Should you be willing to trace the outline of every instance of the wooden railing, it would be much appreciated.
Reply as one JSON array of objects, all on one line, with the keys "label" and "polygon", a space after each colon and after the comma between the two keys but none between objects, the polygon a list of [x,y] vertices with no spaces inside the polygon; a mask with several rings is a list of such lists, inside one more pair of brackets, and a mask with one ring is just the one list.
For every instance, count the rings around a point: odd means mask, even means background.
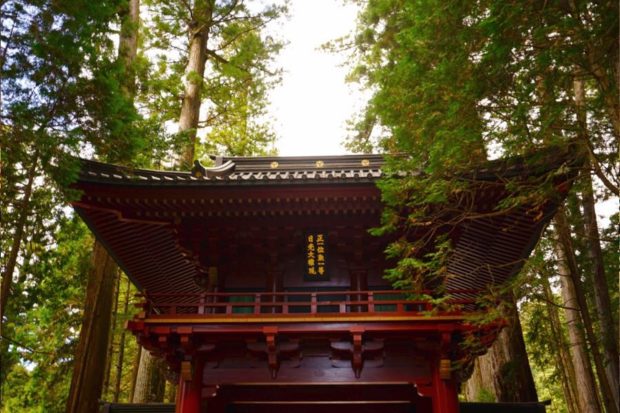
[{"label": "wooden railing", "polygon": [[195,314],[207,316],[211,315],[286,314],[334,314],[367,313],[401,314],[405,315],[426,314],[435,310],[444,313],[459,313],[476,310],[476,290],[459,290],[449,291],[438,308],[429,296],[419,292],[391,290],[374,291],[332,291],[310,292],[225,292],[190,294],[184,293],[155,293],[143,294],[145,301],[141,305],[147,315]]}]

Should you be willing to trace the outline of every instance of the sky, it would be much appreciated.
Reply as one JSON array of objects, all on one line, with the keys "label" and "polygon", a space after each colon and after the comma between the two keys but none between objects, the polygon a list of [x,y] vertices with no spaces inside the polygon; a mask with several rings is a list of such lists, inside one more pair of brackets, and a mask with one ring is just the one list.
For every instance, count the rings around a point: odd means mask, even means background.
[{"label": "sky", "polygon": [[292,0],[290,6],[290,19],[273,28],[288,43],[281,52],[276,64],[284,69],[282,84],[273,90],[270,97],[272,103],[268,111],[279,139],[276,145],[280,155],[334,155],[348,153],[341,145],[347,134],[346,121],[362,108],[365,101],[362,93],[355,90],[355,86],[344,83],[347,70],[343,65],[345,56],[332,54],[318,49],[323,43],[346,35],[354,29],[357,12],[357,6],[350,4],[344,4],[343,0]]}]

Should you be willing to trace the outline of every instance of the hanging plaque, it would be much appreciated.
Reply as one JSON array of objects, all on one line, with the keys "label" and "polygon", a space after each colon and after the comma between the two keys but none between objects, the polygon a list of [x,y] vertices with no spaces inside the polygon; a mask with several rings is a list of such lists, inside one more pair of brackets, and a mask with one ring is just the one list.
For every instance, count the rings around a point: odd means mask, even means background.
[{"label": "hanging plaque", "polygon": [[329,280],[326,263],[327,261],[327,238],[326,233],[317,231],[305,233],[305,281],[324,281]]}]

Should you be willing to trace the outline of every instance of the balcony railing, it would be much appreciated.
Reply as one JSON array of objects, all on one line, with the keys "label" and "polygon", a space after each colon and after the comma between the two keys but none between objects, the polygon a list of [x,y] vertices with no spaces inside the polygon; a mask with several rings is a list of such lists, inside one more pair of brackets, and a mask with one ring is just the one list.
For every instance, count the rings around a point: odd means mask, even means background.
[{"label": "balcony railing", "polygon": [[461,314],[479,309],[476,300],[477,292],[473,290],[456,290],[447,292],[440,305],[424,292],[402,291],[393,290],[375,291],[332,291],[310,292],[222,292],[191,294],[183,293],[155,293],[143,294],[145,300],[142,306],[147,316],[158,316],[182,314],[208,316],[222,315],[239,316],[276,314],[281,315],[306,315],[353,314],[357,313],[395,315],[423,315],[434,312],[445,314]]}]

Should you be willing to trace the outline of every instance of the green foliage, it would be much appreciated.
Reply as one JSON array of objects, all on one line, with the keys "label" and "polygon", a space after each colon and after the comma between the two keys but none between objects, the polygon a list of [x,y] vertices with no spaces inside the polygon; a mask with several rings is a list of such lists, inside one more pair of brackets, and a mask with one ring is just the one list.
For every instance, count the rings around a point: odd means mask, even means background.
[{"label": "green foliage", "polygon": [[[70,155],[92,157],[115,163],[158,168],[171,167],[173,158],[187,142],[187,135],[172,132],[171,122],[177,121],[182,98],[188,27],[193,27],[188,4],[175,1],[146,1],[149,11],[146,28],[120,24],[127,19],[127,0],[83,1],[45,1],[13,0],[2,2],[1,108],[0,145],[0,210],[3,230],[0,234],[1,267],[4,271],[21,227],[24,235],[17,244],[17,265],[10,275],[13,283],[2,327],[0,383],[0,412],[63,412],[72,370],[72,359],[81,323],[83,299],[92,239],[83,225],[68,210],[66,202],[81,195],[67,187],[75,180],[79,166]],[[249,5],[242,1],[198,1],[196,7],[215,6],[210,32],[207,79],[193,78],[204,85],[203,96],[208,115],[199,130],[206,135],[205,151],[239,155],[273,152],[274,133],[265,121],[266,93],[279,79],[279,71],[272,69],[272,61],[282,44],[264,33],[264,26],[286,12],[286,5]],[[126,344],[118,399],[128,401],[132,365],[138,345],[130,334],[123,335],[123,323],[134,313],[131,304],[127,313],[119,311],[113,334],[113,363],[103,397],[113,399],[120,339]],[[139,56],[129,64],[118,57],[119,53],[113,41],[118,29],[139,31]],[[122,283],[119,300],[132,296],[134,288]],[[136,75],[135,88],[127,81]]]},{"label": "green foliage", "polygon": [[549,327],[549,316],[544,302],[533,300],[524,303],[520,310],[524,333],[530,364],[540,400],[551,400],[552,404],[548,411],[553,412],[566,412],[567,408],[562,386],[561,366],[557,362],[557,348],[555,342],[557,338]]},{"label": "green foliage", "polygon": [[[488,156],[524,154],[533,148],[563,146],[581,138],[573,96],[573,80],[577,77],[585,79],[588,88],[587,111],[592,117],[588,130],[588,146],[594,149],[594,157],[602,161],[617,153],[617,136],[611,135],[615,120],[605,105],[610,93],[617,97],[608,87],[617,81],[613,76],[602,79],[593,74],[600,65],[605,73],[615,73],[615,66],[606,61],[592,62],[591,58],[599,55],[594,46],[604,44],[613,56],[617,56],[617,39],[603,28],[613,27],[617,31],[617,5],[557,4],[529,4],[518,7],[495,1],[455,3],[427,0],[369,0],[359,18],[358,29],[349,44],[353,49],[351,79],[364,85],[374,93],[360,123],[364,130],[375,121],[387,131],[378,144],[387,154],[387,178],[379,184],[386,208],[378,234],[397,230],[404,236],[388,249],[388,255],[401,261],[387,275],[396,285],[436,285],[433,279],[437,273],[446,272],[442,265],[449,250],[436,235],[448,231],[452,222],[476,218],[463,209],[454,211],[471,197],[476,184],[464,178],[469,170],[476,169]],[[560,170],[530,181],[508,181],[506,185],[511,194],[496,207],[497,213],[525,205],[531,208],[541,204],[555,192],[553,185],[554,174],[567,172]],[[617,164],[606,162],[604,168],[613,178]],[[531,164],[544,163],[544,159],[531,159]],[[360,147],[367,147],[368,141],[363,139]],[[589,75],[574,70],[583,68]]]},{"label": "green foliage", "polygon": [[[280,81],[280,70],[273,68],[273,60],[282,46],[282,42],[265,33],[265,27],[271,22],[282,17],[287,12],[286,3],[282,1],[272,4],[267,3],[260,6],[243,1],[233,2],[206,1],[198,2],[194,6],[213,7],[213,17],[208,21],[192,21],[192,17],[198,19],[200,14],[191,11],[192,4],[167,1],[149,1],[149,20],[145,22],[142,56],[142,66],[139,72],[140,93],[137,98],[147,111],[153,124],[166,125],[169,130],[179,117],[183,96],[183,80],[202,84],[202,102],[203,112],[197,131],[184,131],[167,137],[167,144],[162,146],[169,156],[180,153],[190,134],[198,132],[201,144],[196,148],[198,158],[208,154],[235,155],[240,156],[274,153],[275,136],[266,116],[267,92]],[[188,38],[187,28],[206,24],[209,28],[206,56],[206,67],[204,79],[197,73],[184,73],[187,62]]]},{"label": "green foliage", "polygon": [[92,145],[100,155],[114,161],[127,160],[142,147],[141,136],[132,125],[137,116],[134,107],[119,91],[119,69],[112,43],[108,37],[110,23],[114,20],[120,0],[99,2],[80,1],[68,3],[59,2],[5,1],[2,6],[2,35],[7,49],[2,62],[2,116],[3,120],[2,147],[9,152],[16,143],[28,146],[32,155],[35,145],[47,161],[43,166],[47,168],[49,162],[55,162],[66,153],[75,153],[86,145]]},{"label": "green foliage", "polygon": [[[567,402],[563,390],[562,383],[564,379],[562,371],[565,366],[558,362],[560,347],[569,348],[566,336],[567,332],[559,297],[555,296],[547,297],[544,291],[543,283],[548,283],[552,291],[557,290],[559,281],[556,276],[555,261],[552,257],[552,245],[547,239],[543,239],[534,252],[524,271],[523,290],[527,299],[522,301],[520,308],[520,316],[530,364],[540,400],[551,400],[550,412],[568,412]],[[553,320],[549,312],[555,308],[561,321],[561,325],[552,325]]]},{"label": "green foliage", "polygon": [[496,400],[494,396],[488,389],[482,388],[477,395],[475,400],[478,402],[485,402],[489,403],[496,402]]},{"label": "green foliage", "polygon": [[[108,379],[104,384],[102,400],[113,401],[115,396],[117,380],[119,385],[118,401],[123,402],[131,402],[130,395],[134,370],[138,354],[138,343],[134,336],[125,328],[126,322],[133,318],[135,311],[135,305],[141,300],[136,296],[137,290],[133,284],[128,280],[126,276],[121,276],[118,281],[117,304],[117,310],[114,316],[114,323],[111,333],[110,371],[104,373]],[[124,346],[122,357],[122,361],[120,354],[121,346]],[[128,303],[127,312],[124,307],[126,299]],[[120,372],[118,366],[121,365]]]},{"label": "green foliage", "polygon": [[[372,148],[385,152],[387,157],[386,178],[379,184],[386,207],[381,227],[372,231],[378,235],[396,232],[402,235],[386,251],[398,263],[386,275],[396,287],[441,287],[440,279],[450,274],[444,263],[451,250],[438,235],[448,233],[455,222],[478,218],[460,206],[472,199],[475,180],[468,179],[467,171],[475,170],[488,158],[528,154],[534,149],[549,148],[542,156],[562,150],[588,159],[593,171],[606,185],[597,194],[597,200],[607,199],[618,187],[618,145],[620,133],[618,113],[618,2],[554,2],[510,3],[492,0],[477,2],[445,2],[434,0],[368,0],[363,6],[354,35],[332,44],[332,49],[352,50],[350,79],[367,88],[373,94],[364,113],[352,122],[355,128],[347,146],[365,152]],[[553,179],[568,171],[568,166],[538,179],[505,182],[510,195],[491,213],[500,214],[513,208],[526,207],[533,212],[555,193]],[[549,334],[547,318],[540,316],[543,307],[523,307],[535,315],[537,324],[528,325],[532,346],[540,346],[540,351],[534,350],[538,384],[549,388],[548,396],[557,401],[562,389],[557,387],[557,374],[543,334]],[[535,270],[525,269],[522,276],[498,291],[490,291],[485,300],[490,312],[480,323],[492,322],[502,311],[492,305],[508,293],[532,303],[541,297],[540,287],[523,274],[541,274],[544,266],[536,260]],[[575,229],[581,269],[588,275],[589,267],[583,230]],[[586,88],[584,101],[577,104],[575,86],[580,83]],[[613,258],[618,244],[605,244],[605,257]],[[539,157],[526,166],[544,165],[545,158]],[[613,287],[612,298],[617,301],[617,293]]]},{"label": "green foliage", "polygon": [[[44,214],[40,213],[36,215],[53,227],[40,228],[43,222],[33,224],[20,268],[19,281],[15,286],[9,306],[7,321],[3,326],[2,335],[12,341],[3,341],[3,374],[7,375],[3,381],[3,412],[64,412],[64,402],[68,393],[72,368],[72,358],[77,342],[77,334],[81,325],[82,309],[92,243],[92,239],[85,225],[78,218],[69,219],[59,216],[43,218]],[[48,233],[52,234],[54,246],[49,244],[50,240],[46,238]]]},{"label": "green foliage", "polygon": [[[11,277],[12,283],[2,324],[0,384],[2,412],[63,411],[72,369],[72,357],[81,321],[86,272],[92,240],[85,227],[67,212],[66,202],[78,195],[66,187],[75,179],[78,166],[71,156],[90,154],[115,162],[127,162],[146,145],[138,114],[131,101],[121,90],[123,70],[119,64],[111,37],[122,0],[69,2],[16,0],[1,3],[2,25],[1,95],[0,160],[1,164],[0,207],[2,215],[2,230],[0,234],[0,258],[3,277]],[[17,255],[16,266],[10,265],[12,253]]]}]

